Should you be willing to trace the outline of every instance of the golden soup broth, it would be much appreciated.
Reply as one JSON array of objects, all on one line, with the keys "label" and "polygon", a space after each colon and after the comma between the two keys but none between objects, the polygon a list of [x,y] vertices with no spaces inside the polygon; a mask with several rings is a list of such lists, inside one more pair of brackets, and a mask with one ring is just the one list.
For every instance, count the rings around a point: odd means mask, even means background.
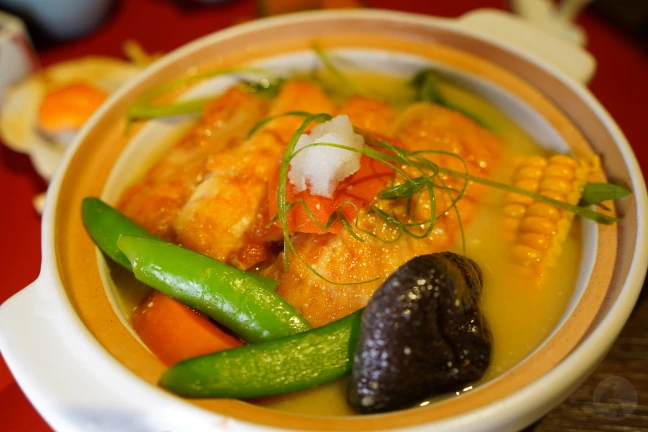
[{"label": "golden soup broth", "polygon": [[[489,201],[493,203],[482,206],[477,217],[465,229],[465,254],[478,263],[484,275],[484,286],[482,300],[482,308],[493,335],[493,352],[492,361],[482,380],[474,385],[478,385],[494,378],[510,369],[536,349],[553,330],[563,314],[573,292],[580,260],[580,226],[576,222],[563,248],[561,258],[540,287],[520,286],[509,277],[507,266],[510,260],[506,246],[501,240],[501,232],[496,228],[499,223],[498,207],[494,204],[502,199],[495,192]],[[506,167],[512,157],[521,155],[546,154],[523,130],[489,103],[468,91],[450,83],[442,82],[440,86],[443,97],[451,104],[477,117],[504,143],[505,149],[499,163],[499,167]],[[319,416],[341,416],[354,414],[346,403],[346,386],[348,381],[346,377],[316,388],[290,394],[254,400],[256,404],[287,412]],[[355,73],[366,88],[379,92],[404,107],[407,100],[411,100],[413,93],[400,78],[370,73]],[[148,290],[121,269],[113,268],[113,277],[119,293],[118,306],[129,316]],[[460,238],[453,248],[454,252],[463,253]],[[503,168],[498,176],[500,181],[504,180],[505,172]],[[332,83],[331,77],[321,76],[327,82]],[[471,385],[464,390],[470,392]],[[387,95],[385,89],[391,89]]]}]

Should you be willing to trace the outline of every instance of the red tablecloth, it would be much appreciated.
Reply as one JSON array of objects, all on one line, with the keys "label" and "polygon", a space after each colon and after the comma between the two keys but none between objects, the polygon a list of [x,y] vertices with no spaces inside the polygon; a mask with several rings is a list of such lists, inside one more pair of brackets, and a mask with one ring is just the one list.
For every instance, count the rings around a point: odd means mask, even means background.
[{"label": "red tablecloth", "polygon": [[[229,5],[195,9],[180,7],[178,2],[167,0],[124,0],[102,27],[88,37],[44,50],[39,54],[44,65],[89,54],[121,56],[123,41],[129,38],[137,40],[149,51],[168,51],[196,38],[255,16],[254,2],[250,0],[232,1]],[[578,19],[589,35],[588,49],[598,61],[597,72],[590,85],[591,90],[616,120],[633,146],[645,175],[648,173],[648,153],[645,135],[648,92],[648,57],[639,45],[593,14],[586,12]],[[35,194],[45,190],[45,184],[34,171],[27,157],[0,146],[0,197],[2,204],[0,219],[2,246],[0,250],[0,303],[34,280],[38,275],[40,263],[40,219],[33,209],[31,200]],[[17,386],[0,357],[0,430],[7,432],[44,431],[50,429],[31,406]],[[401,0],[397,2],[386,0],[368,1],[372,7],[406,11],[448,17],[456,17],[473,9],[483,7],[505,8],[505,0],[464,0],[442,1]]]}]

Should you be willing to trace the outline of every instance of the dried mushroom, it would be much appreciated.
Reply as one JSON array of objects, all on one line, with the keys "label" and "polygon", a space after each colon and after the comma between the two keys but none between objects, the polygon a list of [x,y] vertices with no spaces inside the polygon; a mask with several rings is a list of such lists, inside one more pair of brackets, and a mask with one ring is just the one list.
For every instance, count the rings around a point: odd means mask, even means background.
[{"label": "dried mushroom", "polygon": [[457,389],[466,384],[480,379],[491,361],[492,338],[489,328],[479,308],[479,301],[483,280],[479,267],[470,259],[453,253],[446,252],[416,257],[401,267],[388,278],[371,299],[363,315],[359,339],[355,352],[354,365],[347,396],[352,408],[361,413],[377,413],[408,407],[429,397]]}]

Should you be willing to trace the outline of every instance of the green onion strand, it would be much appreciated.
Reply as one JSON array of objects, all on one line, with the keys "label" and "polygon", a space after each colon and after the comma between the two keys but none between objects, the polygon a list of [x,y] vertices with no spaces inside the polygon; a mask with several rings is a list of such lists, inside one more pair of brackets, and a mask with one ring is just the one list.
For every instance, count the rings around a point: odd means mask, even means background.
[{"label": "green onion strand", "polygon": [[350,79],[335,66],[327,54],[317,43],[313,43],[312,48],[315,53],[322,64],[332,75],[356,94],[367,97],[372,97],[372,94],[366,89]]},{"label": "green onion strand", "polygon": [[[152,104],[154,100],[166,94],[174,92],[201,81],[218,76],[229,75],[239,76],[250,75],[255,75],[262,77],[261,82],[253,81],[241,78],[241,81],[247,91],[261,94],[266,93],[270,94],[283,84],[283,78],[272,76],[269,72],[258,69],[246,68],[238,69],[221,69],[198,74],[170,82],[146,93],[134,104],[128,109],[128,121],[131,122],[135,120],[174,116],[177,115],[198,114],[202,112],[205,105],[210,99],[204,98],[165,104]],[[262,84],[267,81],[267,85]]]},{"label": "green onion strand", "polygon": [[[391,243],[399,240],[402,234],[418,239],[426,238],[432,233],[437,217],[451,211],[455,212],[464,252],[466,248],[464,228],[458,205],[459,201],[464,197],[468,185],[472,182],[483,184],[506,192],[520,194],[551,205],[602,224],[614,223],[619,219],[582,207],[576,206],[506,184],[468,174],[468,168],[464,158],[454,153],[437,150],[429,150],[410,151],[394,145],[385,140],[375,138],[368,132],[359,128],[354,129],[363,136],[367,145],[361,150],[340,144],[332,143],[312,143],[295,151],[297,141],[311,123],[319,123],[330,120],[331,116],[325,113],[315,114],[299,111],[293,111],[264,119],[251,130],[250,134],[255,133],[260,127],[277,118],[285,116],[297,116],[304,117],[302,124],[293,134],[281,163],[277,193],[278,215],[270,222],[279,220],[284,236],[284,264],[287,269],[291,254],[295,254],[314,274],[332,284],[345,285],[365,283],[375,281],[355,282],[330,281],[306,262],[295,249],[288,230],[287,213],[296,205],[300,205],[304,208],[309,219],[326,231],[339,222],[345,231],[357,241],[365,241],[359,233],[372,237],[386,243]],[[383,238],[361,227],[359,221],[360,211],[354,203],[348,201],[342,202],[324,225],[312,213],[302,198],[288,203],[286,194],[287,176],[291,160],[302,151],[315,146],[328,146],[362,154],[387,166],[395,172],[391,184],[379,192],[366,212],[374,214],[397,231],[394,239]],[[411,216],[411,221],[401,221],[399,217],[380,208],[379,203],[407,199],[408,211],[421,207],[419,201],[424,193],[428,194],[430,211],[425,220],[418,220],[416,216]],[[456,158],[463,166],[463,172],[440,167],[425,156],[433,154]],[[446,193],[450,202],[448,207],[439,212],[435,193],[435,189]],[[346,218],[342,210],[342,205],[352,205],[355,211],[356,217],[353,223]],[[447,183],[441,174],[463,180],[461,187],[453,187]],[[417,170],[421,176],[411,178],[398,166],[408,166]],[[400,176],[400,184],[393,184],[396,176]]]},{"label": "green onion strand", "polygon": [[579,206],[599,204],[605,201],[619,199],[630,195],[632,193],[627,189],[617,185],[608,183],[587,183],[584,188]]},{"label": "green onion strand", "polygon": [[[250,129],[248,138],[276,119],[289,116],[303,118],[302,123],[292,134],[280,163],[276,197],[278,214],[272,216],[267,226],[279,223],[283,236],[283,258],[284,270],[288,269],[293,254],[316,276],[334,285],[355,285],[377,281],[349,282],[331,281],[321,274],[298,253],[288,230],[288,213],[296,206],[301,206],[310,220],[323,230],[328,230],[338,223],[355,241],[364,242],[370,237],[387,244],[399,241],[403,234],[416,239],[424,239],[432,234],[438,218],[453,211],[456,215],[463,252],[466,248],[463,225],[458,204],[463,198],[470,183],[478,183],[495,189],[528,197],[602,224],[616,223],[618,218],[595,211],[584,206],[628,196],[631,192],[619,186],[601,183],[585,185],[580,205],[576,206],[507,184],[469,174],[466,162],[459,154],[433,149],[410,151],[361,128],[354,127],[355,132],[364,137],[365,145],[361,150],[341,144],[321,142],[310,144],[296,150],[298,140],[312,124],[318,124],[332,119],[331,114],[302,111],[289,111],[264,118]],[[368,205],[363,214],[375,216],[395,231],[393,238],[384,238],[363,227],[360,221],[361,210],[355,202],[347,201],[341,202],[325,223],[317,219],[303,198],[288,202],[287,195],[288,174],[291,162],[300,152],[315,146],[326,146],[358,153],[381,163],[393,171],[391,179]],[[262,70],[247,68],[210,71],[167,83],[144,94],[128,111],[127,128],[136,120],[201,113],[210,99],[202,98],[165,104],[153,103],[159,97],[185,88],[195,83],[218,76],[227,75],[238,76],[239,82],[249,92],[274,97],[285,80]],[[440,105],[464,114],[483,126],[488,127],[479,118],[460,108],[452,105],[443,97],[441,84],[444,78],[432,69],[420,70],[409,83],[417,92],[417,100]],[[313,43],[312,48],[323,67],[351,92],[367,97],[377,98],[363,86],[352,80],[337,67],[329,56],[317,43]],[[461,163],[463,171],[444,168],[431,160],[433,155],[455,158]],[[449,202],[441,212],[436,193],[445,193]],[[343,210],[343,206],[352,206],[355,216],[355,221],[349,221]],[[406,204],[406,217],[398,216],[392,206]],[[420,216],[424,194],[429,198],[429,210]],[[461,186],[447,182],[448,176],[461,181]],[[260,81],[246,78],[252,75],[259,77]]]},{"label": "green onion strand", "polygon": [[464,178],[467,180],[482,184],[501,190],[529,197],[542,202],[546,203],[584,218],[602,224],[609,225],[619,221],[618,218],[600,213],[585,207],[580,207],[561,201],[556,200],[543,195],[509,185],[484,178],[462,173],[447,169],[442,168],[441,171],[454,177]]}]

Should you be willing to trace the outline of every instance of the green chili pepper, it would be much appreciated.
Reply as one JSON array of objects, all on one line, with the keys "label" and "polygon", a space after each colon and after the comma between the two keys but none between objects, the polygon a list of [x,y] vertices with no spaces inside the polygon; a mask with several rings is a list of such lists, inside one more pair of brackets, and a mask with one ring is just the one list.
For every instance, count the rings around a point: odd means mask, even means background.
[{"label": "green chili pepper", "polygon": [[[98,198],[88,197],[83,200],[82,207],[83,221],[90,236],[97,246],[111,259],[125,268],[132,271],[131,264],[129,260],[117,246],[117,240],[122,236],[143,237],[162,241],[162,239],[156,236]],[[277,287],[278,283],[274,280],[254,273],[247,273],[252,277],[256,279],[268,289],[273,290]]]},{"label": "green chili pepper", "polygon": [[160,381],[161,386],[177,394],[190,397],[216,397],[249,398],[271,396],[301,390],[325,383],[344,375],[351,370],[362,314],[362,309],[354,313],[327,325],[302,333],[276,340],[259,343],[190,359],[177,363],[163,374]]},{"label": "green chili pepper", "polygon": [[142,282],[167,295],[209,316],[251,343],[280,338],[310,329],[310,325],[298,311],[275,292],[268,289],[249,273],[242,271],[206,256],[167,242],[137,237],[122,236],[117,240],[117,245],[130,261],[136,278]]}]

